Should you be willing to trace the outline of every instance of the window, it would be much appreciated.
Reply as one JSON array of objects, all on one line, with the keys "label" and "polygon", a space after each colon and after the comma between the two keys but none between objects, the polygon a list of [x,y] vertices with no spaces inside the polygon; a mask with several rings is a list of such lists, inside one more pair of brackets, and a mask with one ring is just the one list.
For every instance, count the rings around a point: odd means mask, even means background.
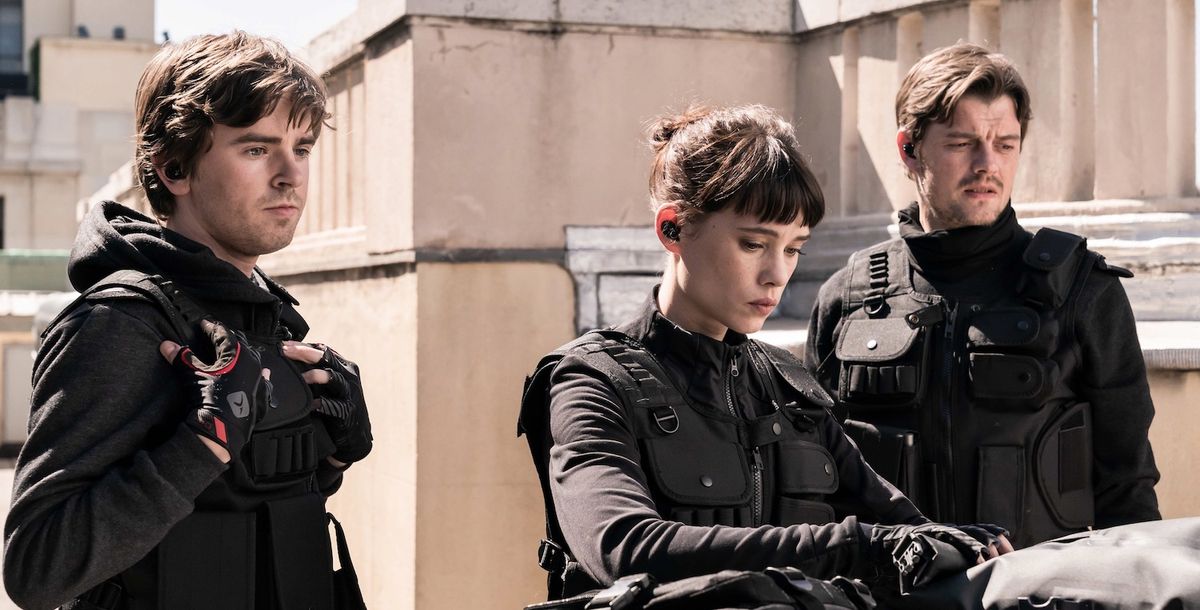
[{"label": "window", "polygon": [[0,74],[7,73],[23,73],[23,30],[22,25],[23,17],[22,0],[0,0]]}]

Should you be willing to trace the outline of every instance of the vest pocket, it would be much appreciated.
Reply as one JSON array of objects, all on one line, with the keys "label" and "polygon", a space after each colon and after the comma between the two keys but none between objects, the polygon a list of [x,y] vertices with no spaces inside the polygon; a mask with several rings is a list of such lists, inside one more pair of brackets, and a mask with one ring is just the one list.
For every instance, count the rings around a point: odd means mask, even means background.
[{"label": "vest pocket", "polygon": [[1044,399],[1058,376],[1057,364],[1052,360],[1039,359],[1032,356],[1000,353],[970,353],[970,364],[969,388],[972,396],[980,401],[981,405],[995,408],[1034,411],[1042,408]]},{"label": "vest pocket", "polygon": [[[704,507],[738,505],[750,500],[749,467],[745,453],[737,443],[716,440],[708,436],[702,444],[689,443],[682,426],[680,433],[645,440],[644,446],[648,455],[649,474],[665,496],[676,503]],[[704,447],[704,451],[695,451],[695,447]]]},{"label": "vest pocket", "polygon": [[833,507],[826,503],[781,496],[778,500],[778,521],[781,526],[801,524],[821,525],[834,522],[835,514]]},{"label": "vest pocket", "polygon": [[1035,450],[1035,462],[1038,488],[1046,503],[1052,518],[1064,529],[1077,529],[1091,525],[1094,521],[1094,502],[1091,475],[1093,455],[1091,436],[1090,404],[1078,403],[1066,409],[1047,427],[1038,441]]},{"label": "vest pocket", "polygon": [[779,489],[784,494],[830,494],[837,490],[839,482],[837,467],[831,454],[826,448],[818,444],[802,441],[784,441],[779,444]]},{"label": "vest pocket", "polygon": [[979,452],[978,483],[976,505],[976,518],[978,522],[1001,525],[1015,534],[1020,530],[1024,499],[1026,465],[1025,460],[1025,448],[1021,446],[981,446]]},{"label": "vest pocket", "polygon": [[838,394],[842,402],[851,407],[888,407],[909,406],[919,401],[923,393],[928,349],[928,334],[920,327],[912,327],[902,318],[888,319],[860,319],[848,320],[840,333],[835,353],[841,364]]}]

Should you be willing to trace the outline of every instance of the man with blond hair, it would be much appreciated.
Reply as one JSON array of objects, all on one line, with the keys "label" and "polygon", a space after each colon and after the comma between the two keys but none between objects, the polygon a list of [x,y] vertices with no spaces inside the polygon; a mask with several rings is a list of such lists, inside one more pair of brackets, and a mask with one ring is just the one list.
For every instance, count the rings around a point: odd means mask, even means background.
[{"label": "man with blond hair", "polygon": [[324,500],[341,484],[343,470],[369,453],[373,441],[357,367],[327,347],[299,342],[309,330],[290,295],[255,266],[258,258],[290,243],[306,201],[310,153],[328,116],[322,80],[277,42],[238,32],[164,47],[143,72],[136,95],[137,172],[157,221],[111,201],[96,205],[84,219],[67,269],[71,282],[83,295],[47,328],[35,363],[29,435],[17,463],[13,501],[5,526],[4,579],[7,593],[23,607],[122,610],[201,608],[274,610],[334,608],[335,588]]},{"label": "man with blond hair", "polygon": [[1030,95],[1014,66],[1003,56],[972,44],[960,43],[926,55],[908,72],[896,98],[896,154],[918,190],[918,200],[898,213],[900,237],[857,252],[821,289],[810,322],[805,362],[834,396],[845,427],[875,468],[914,500],[935,521],[995,523],[1009,529],[1018,548],[1089,527],[1100,528],[1160,518],[1154,487],[1158,477],[1148,437],[1153,409],[1132,312],[1119,278],[1133,275],[1086,248],[1084,238],[1046,228],[1033,235],[1019,226],[1010,199],[1031,114]]}]

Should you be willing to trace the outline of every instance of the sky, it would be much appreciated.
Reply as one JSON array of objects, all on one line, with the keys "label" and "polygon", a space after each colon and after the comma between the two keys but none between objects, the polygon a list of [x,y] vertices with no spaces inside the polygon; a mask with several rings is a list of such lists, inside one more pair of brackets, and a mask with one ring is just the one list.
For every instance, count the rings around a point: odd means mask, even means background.
[{"label": "sky", "polygon": [[155,0],[155,26],[158,41],[162,40],[164,30],[168,32],[172,40],[179,41],[198,34],[226,32],[236,28],[256,34],[276,37],[292,49],[299,49],[314,37],[351,14],[357,4],[357,0],[206,0],[202,2],[194,0]]}]

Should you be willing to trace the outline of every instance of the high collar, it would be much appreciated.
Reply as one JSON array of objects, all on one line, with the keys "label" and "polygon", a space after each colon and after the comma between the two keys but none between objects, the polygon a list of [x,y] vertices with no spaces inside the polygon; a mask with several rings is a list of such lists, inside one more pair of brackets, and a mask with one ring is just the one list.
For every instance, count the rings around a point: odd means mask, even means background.
[{"label": "high collar", "polygon": [[990,225],[938,230],[926,232],[920,221],[918,204],[914,202],[898,213],[900,235],[908,247],[911,262],[916,270],[931,281],[948,281],[955,282],[997,267],[1000,260],[1006,259],[1006,253],[1026,234],[1017,221],[1012,205],[1007,205],[996,220]]},{"label": "high collar", "polygon": [[746,335],[729,329],[722,340],[716,340],[702,333],[689,331],[669,320],[659,309],[657,302],[658,286],[656,286],[642,305],[637,316],[619,329],[636,339],[657,354],[697,361],[697,365],[711,360],[719,367],[730,349],[740,349],[748,339]]},{"label": "high collar", "polygon": [[721,410],[725,409],[724,380],[734,363],[742,369],[750,368],[745,349],[749,337],[729,329],[723,340],[716,340],[704,334],[686,330],[665,317],[657,307],[657,285],[642,305],[636,317],[615,328],[643,344],[665,367],[677,385],[694,403],[710,405]]},{"label": "high collar", "polygon": [[82,292],[115,271],[133,270],[168,278],[222,321],[235,324],[250,320],[255,328],[243,326],[238,327],[251,332],[271,331],[277,318],[289,326],[293,336],[302,337],[308,328],[293,306],[298,303],[284,288],[256,269],[266,286],[266,290],[231,264],[219,258],[206,246],[166,228],[143,214],[114,202],[106,201],[93,206],[82,222],[68,263],[68,276],[74,289]]}]

